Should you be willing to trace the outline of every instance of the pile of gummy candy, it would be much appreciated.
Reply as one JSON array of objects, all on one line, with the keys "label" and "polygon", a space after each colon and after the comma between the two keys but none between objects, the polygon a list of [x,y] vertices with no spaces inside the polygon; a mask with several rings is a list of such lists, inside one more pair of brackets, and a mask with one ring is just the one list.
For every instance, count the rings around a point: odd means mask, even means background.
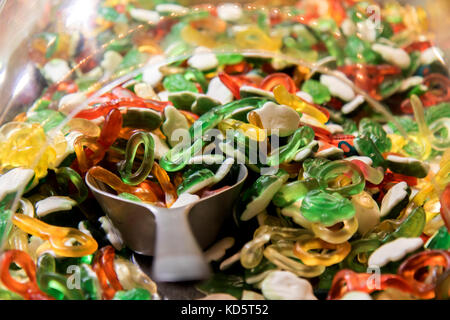
[{"label": "pile of gummy candy", "polygon": [[[372,2],[345,0],[299,1],[295,6],[271,7],[232,4],[185,6],[161,1],[106,0],[97,2],[89,30],[67,33],[59,22],[31,38],[28,49],[44,93],[25,111],[0,128],[0,234],[3,246],[0,262],[0,299],[159,299],[156,284],[130,259],[132,254],[83,181],[87,172],[108,185],[122,198],[169,207],[185,192],[205,197],[229,187],[219,182],[234,171],[238,159],[246,164],[250,172],[222,238],[205,252],[215,275],[196,287],[209,298],[245,299],[450,299],[450,82],[442,51],[428,39],[427,17],[423,9],[391,3],[379,9],[380,19],[371,19],[375,8]],[[180,129],[201,134],[188,145],[173,133]],[[252,159],[251,145],[266,147],[266,157]],[[209,131],[214,129],[220,133],[212,143]]]}]

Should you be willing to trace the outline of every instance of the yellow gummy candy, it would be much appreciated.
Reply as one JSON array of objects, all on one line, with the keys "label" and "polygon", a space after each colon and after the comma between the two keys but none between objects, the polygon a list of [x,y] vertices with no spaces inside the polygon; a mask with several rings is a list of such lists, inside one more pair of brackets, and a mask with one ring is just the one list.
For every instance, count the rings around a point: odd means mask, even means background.
[{"label": "yellow gummy candy", "polygon": [[430,197],[430,195],[432,195],[434,191],[434,189],[432,185],[428,183],[426,183],[421,187],[419,192],[414,196],[413,201],[417,206],[421,206],[425,203],[426,199]]},{"label": "yellow gummy candy", "polygon": [[323,125],[325,123],[329,120],[325,114],[315,107],[302,100],[298,97],[288,92],[286,88],[282,85],[277,85],[273,91],[276,101],[280,104],[286,105],[292,107],[295,111],[301,112],[310,116],[314,118]]},{"label": "yellow gummy candy", "polygon": [[245,29],[237,32],[236,31],[235,37],[237,45],[242,49],[264,50],[269,51],[277,51],[281,48],[282,42],[279,37],[269,37],[264,31],[259,28],[255,26],[250,26]]},{"label": "yellow gummy candy", "polygon": [[390,138],[392,142],[392,146],[390,152],[397,153],[403,153],[402,150],[402,149],[406,144],[407,142],[404,137],[398,134],[387,134],[388,138]]},{"label": "yellow gummy candy", "polygon": [[435,195],[429,200],[425,203],[423,207],[425,211],[426,215],[426,221],[427,223],[440,213],[440,203],[439,198]]},{"label": "yellow gummy candy", "polygon": [[18,167],[24,167],[34,169],[37,178],[43,178],[47,173],[47,169],[55,164],[59,154],[65,153],[66,145],[66,141],[62,135],[55,135],[49,141],[49,145],[47,145],[47,137],[42,127],[38,124],[20,123],[14,122],[3,126],[0,130],[0,170]]},{"label": "yellow gummy candy", "polygon": [[450,182],[450,149],[447,149],[444,153],[441,159],[440,164],[440,169],[437,173],[434,178],[434,182],[436,183],[439,190],[440,191],[444,189]]},{"label": "yellow gummy candy", "polygon": [[100,127],[89,120],[81,118],[73,118],[67,123],[65,129],[64,127],[65,133],[73,132],[71,131],[76,131],[81,133],[84,135],[92,137],[97,137],[99,136],[101,131]]},{"label": "yellow gummy candy", "polygon": [[265,131],[254,125],[243,122],[238,120],[232,119],[227,119],[221,121],[218,126],[219,130],[224,131],[229,129],[236,130],[241,130],[245,136],[253,140],[260,142],[264,141],[267,137]]},{"label": "yellow gummy candy", "polygon": [[210,48],[212,48],[216,47],[216,43],[215,40],[201,32],[188,25],[181,30],[181,38],[186,42],[192,45],[198,46],[202,46]]},{"label": "yellow gummy candy", "polygon": [[440,168],[438,172],[433,176],[431,174],[431,182],[424,179],[420,181],[416,188],[420,190],[413,199],[413,201],[416,205],[421,206],[425,203],[427,199],[438,196],[442,191],[450,182],[450,149],[445,151],[439,163]]},{"label": "yellow gummy candy", "polygon": [[419,133],[418,135],[411,135],[411,139],[416,143],[421,146],[421,150],[417,156],[424,160],[430,156],[432,149],[430,142],[431,138],[431,133],[426,123],[424,113],[424,109],[422,104],[420,100],[416,95],[412,95],[410,99],[414,114],[415,119],[418,125]]}]

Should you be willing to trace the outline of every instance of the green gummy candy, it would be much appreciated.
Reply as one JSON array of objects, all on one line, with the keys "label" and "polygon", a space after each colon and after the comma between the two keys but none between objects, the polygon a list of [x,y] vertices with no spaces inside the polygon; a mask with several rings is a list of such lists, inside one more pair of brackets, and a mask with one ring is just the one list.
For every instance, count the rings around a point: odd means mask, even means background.
[{"label": "green gummy candy", "polygon": [[395,231],[387,235],[382,241],[384,243],[392,241],[398,238],[404,237],[408,238],[413,237],[419,237],[422,233],[426,223],[426,215],[424,210],[422,207],[418,207],[411,212],[401,224],[397,227]]},{"label": "green gummy candy", "polygon": [[368,118],[362,118],[359,124],[359,131],[360,135],[365,135],[369,137],[374,143],[378,149],[381,153],[390,151],[392,146],[391,140],[388,137],[386,132],[380,124]]},{"label": "green gummy candy", "polygon": [[68,278],[60,274],[55,273],[51,272],[37,272],[37,280],[38,284],[42,291],[53,297],[58,300],[84,300],[85,297],[83,291],[80,289],[73,288],[69,289],[68,286],[69,282]]},{"label": "green gummy candy", "polygon": [[195,102],[192,104],[191,109],[192,112],[198,115],[201,115],[209,111],[215,107],[221,105],[220,101],[214,99],[204,94],[198,94]]},{"label": "green gummy candy", "polygon": [[442,250],[449,250],[450,248],[450,235],[446,227],[447,226],[442,226],[428,241],[425,246],[425,248],[429,249]]},{"label": "green gummy candy", "polygon": [[281,163],[290,162],[294,157],[299,149],[304,146],[311,142],[314,137],[314,132],[311,128],[307,126],[303,126],[295,131],[293,135],[290,138],[289,142],[285,145],[272,152],[274,155],[269,156],[267,160],[267,166],[275,166]]},{"label": "green gummy candy", "polygon": [[252,186],[245,191],[240,199],[239,199],[236,210],[239,220],[245,221],[249,220],[264,210],[269,204],[275,194],[287,180],[289,176],[284,170],[280,170],[274,175],[262,175],[254,182]]},{"label": "green gummy candy", "polygon": [[132,49],[124,56],[118,68],[119,70],[130,69],[137,67],[139,65],[145,61],[147,57],[147,55],[143,53],[136,49]]},{"label": "green gummy candy", "polygon": [[208,88],[208,83],[203,73],[199,70],[192,68],[188,68],[184,74],[184,78],[189,81],[197,82],[201,87],[203,92],[206,92]]},{"label": "green gummy candy", "polygon": [[162,118],[160,113],[154,110],[145,108],[136,108],[130,107],[132,108],[126,108],[126,113],[123,113],[123,127],[130,127],[134,128],[150,130],[154,130],[158,128],[162,122]]},{"label": "green gummy candy", "polygon": [[355,62],[362,62],[370,64],[374,64],[378,63],[380,59],[380,55],[371,49],[370,43],[364,41],[355,35],[348,36],[347,43],[345,49],[346,54]]},{"label": "green gummy candy", "polygon": [[311,159],[306,159],[303,163],[304,177],[307,178],[313,178],[318,179],[320,170],[322,169],[324,165],[330,162],[330,160],[323,158],[309,158]]},{"label": "green gummy candy", "polygon": [[322,190],[312,190],[307,193],[301,204],[301,212],[306,219],[314,223],[320,223],[326,226],[332,226],[338,222],[352,218],[355,214],[355,209],[351,201],[336,193],[330,194]]},{"label": "green gummy candy", "polygon": [[[119,172],[123,181],[128,184],[133,185],[137,185],[145,180],[150,173],[154,162],[154,140],[150,133],[142,131],[138,131],[131,136],[127,143],[125,154],[125,159],[119,163]],[[136,154],[140,145],[144,145],[144,152],[142,160],[138,169],[134,173],[133,170]]]},{"label": "green gummy candy", "polygon": [[0,289],[0,300],[23,300],[23,297],[13,292],[8,290]]},{"label": "green gummy candy", "polygon": [[126,291],[118,291],[114,296],[113,300],[151,300],[151,296],[149,292],[146,290],[142,288],[133,288],[133,289]]},{"label": "green gummy candy", "polygon": [[178,109],[185,110],[191,110],[192,103],[193,104],[196,100],[196,94],[190,91],[180,91],[178,92],[170,93],[168,97],[168,100],[172,102],[174,106]]},{"label": "green gummy candy", "polygon": [[122,14],[121,14],[113,8],[111,7],[100,7],[98,10],[98,14],[103,17],[103,19],[113,22],[127,22],[126,16]]},{"label": "green gummy candy", "polygon": [[367,156],[372,159],[373,163],[373,167],[377,167],[380,166],[384,167],[386,166],[386,162],[382,155],[375,144],[372,140],[372,139],[365,135],[362,135],[354,139],[354,145],[359,154]]},{"label": "green gummy candy", "polygon": [[303,198],[309,191],[319,188],[318,181],[312,178],[308,178],[310,179],[300,180],[294,181],[287,184],[283,185],[280,189],[275,195],[272,201],[275,205],[282,208],[288,206],[293,203]]},{"label": "green gummy candy", "polygon": [[220,53],[216,55],[216,57],[220,65],[232,65],[237,64],[243,61],[244,58],[243,55],[236,53]]},{"label": "green gummy candy", "polygon": [[178,145],[171,149],[161,158],[159,163],[162,168],[167,171],[170,172],[178,171],[182,169],[186,166],[188,160],[195,154],[200,151],[207,143],[202,139],[198,139],[190,146],[186,147],[183,143],[179,143]]},{"label": "green gummy candy", "polygon": [[405,175],[420,178],[425,178],[427,175],[429,170],[429,166],[428,164],[414,158],[399,157],[390,155],[386,159],[387,166],[392,172],[399,173]]},{"label": "green gummy candy", "polygon": [[[358,194],[364,190],[365,184],[365,180],[363,174],[357,166],[351,162],[343,160],[337,160],[325,164],[322,168],[318,173],[318,181],[321,188],[329,192],[336,192],[344,196],[350,196]],[[350,179],[351,177],[352,183],[349,185],[333,188],[328,187],[330,182],[343,174],[351,174]]]},{"label": "green gummy candy", "polygon": [[195,172],[189,176],[184,179],[182,183],[178,186],[177,191],[179,195],[186,192],[190,193],[194,193],[200,190],[209,185],[213,182],[214,178],[214,174],[211,170],[207,169],[202,169]]},{"label": "green gummy candy", "polygon": [[166,90],[170,92],[188,91],[193,92],[198,92],[198,90],[194,83],[188,80],[181,74],[173,74],[165,77],[163,81],[163,85]]},{"label": "green gummy candy", "polygon": [[448,102],[444,102],[430,107],[425,109],[425,115],[426,123],[429,125],[436,121],[437,120],[443,118],[450,118],[450,103]]},{"label": "green gummy candy", "polygon": [[63,121],[66,119],[65,115],[58,111],[53,110],[49,109],[42,110],[38,110],[31,113],[27,115],[27,123],[40,123],[43,127],[44,131],[47,132],[56,127]]},{"label": "green gummy candy", "polygon": [[339,46],[338,42],[331,33],[322,33],[321,32],[320,37],[324,43],[330,55],[336,58],[336,62],[338,66],[340,66],[344,64],[345,60],[344,53],[340,46]]},{"label": "green gummy candy", "polygon": [[86,298],[92,300],[97,300],[101,299],[101,288],[95,272],[92,270],[90,266],[86,264],[83,264],[79,267],[81,268],[80,275],[81,288],[85,294]]},{"label": "green gummy candy", "polygon": [[134,195],[129,193],[123,192],[118,195],[119,197],[124,199],[138,202],[142,202],[142,200],[138,197]]},{"label": "green gummy candy", "polygon": [[217,113],[215,108],[203,114],[200,118],[195,121],[189,129],[189,133],[191,138],[194,139],[197,135],[195,134],[204,135],[206,131],[215,127],[224,119],[224,115],[223,114],[219,114]]},{"label": "green gummy candy", "polygon": [[44,273],[55,272],[56,268],[56,263],[55,259],[52,255],[48,253],[45,253],[40,256],[39,257],[37,261],[37,272],[40,273]]},{"label": "green gummy candy", "polygon": [[321,104],[327,102],[331,100],[331,95],[329,89],[318,81],[314,80],[308,80],[303,83],[303,84],[301,88],[302,91],[306,92],[312,96],[313,97],[314,103]]}]

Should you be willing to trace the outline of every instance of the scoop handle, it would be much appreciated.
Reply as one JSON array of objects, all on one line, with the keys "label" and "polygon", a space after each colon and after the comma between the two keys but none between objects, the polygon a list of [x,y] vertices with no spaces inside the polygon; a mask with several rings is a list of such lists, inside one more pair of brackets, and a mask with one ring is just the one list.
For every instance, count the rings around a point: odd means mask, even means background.
[{"label": "scoop handle", "polygon": [[170,209],[153,207],[151,208],[156,220],[156,241],[152,272],[155,280],[163,282],[171,282],[201,280],[209,278],[210,272],[210,268],[203,255],[202,251],[192,233],[188,220],[188,216],[191,206],[185,206]]}]

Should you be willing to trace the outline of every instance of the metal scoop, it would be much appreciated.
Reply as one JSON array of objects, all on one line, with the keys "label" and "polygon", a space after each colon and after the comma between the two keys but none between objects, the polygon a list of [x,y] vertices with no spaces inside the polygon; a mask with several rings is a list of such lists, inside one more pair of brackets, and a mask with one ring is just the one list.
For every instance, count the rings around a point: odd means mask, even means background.
[{"label": "metal scoop", "polygon": [[[110,188],[90,175],[86,175],[86,182],[103,209],[114,225],[120,232],[125,243],[131,250],[144,255],[154,255],[153,264],[153,278],[158,281],[172,282],[198,280],[207,279],[210,273],[210,268],[203,255],[201,248],[205,248],[212,244],[216,238],[222,224],[232,211],[232,207],[240,192],[248,173],[245,165],[240,164],[239,172],[234,185],[227,189],[207,197],[199,199],[189,198],[195,195],[188,195],[179,200],[170,208],[165,208],[146,203],[141,203],[123,199],[112,193]],[[181,202],[187,202],[184,206]]]}]

